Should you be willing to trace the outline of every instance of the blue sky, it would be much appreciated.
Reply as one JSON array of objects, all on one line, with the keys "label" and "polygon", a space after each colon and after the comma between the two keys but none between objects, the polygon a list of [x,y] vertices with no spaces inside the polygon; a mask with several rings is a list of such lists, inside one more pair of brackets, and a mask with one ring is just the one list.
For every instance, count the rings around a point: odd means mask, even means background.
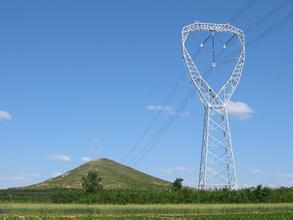
[{"label": "blue sky", "polygon": [[[142,158],[134,167],[150,174],[172,181],[177,177],[183,177],[185,184],[193,186],[197,184],[203,116],[203,109],[197,96],[193,98],[183,112],[176,112],[177,107],[192,87],[186,76],[179,84],[167,105],[163,104],[171,89],[185,71],[181,50],[181,31],[183,27],[196,21],[225,23],[233,18],[232,24],[242,29],[246,29],[271,10],[283,2],[258,0],[247,10],[234,19],[236,15],[249,1],[154,1],[90,1],[0,1],[0,8],[0,145],[1,149],[0,162],[0,188],[27,185],[41,181],[80,165],[90,156],[105,157],[121,162],[159,110],[163,109],[150,131],[128,160],[122,162],[130,164],[132,158],[145,147],[168,118],[174,117],[178,118],[151,151]],[[271,32],[247,48],[243,76],[239,86],[232,98],[236,107],[230,121],[239,186],[248,186],[261,183],[270,186],[293,185],[292,142],[292,84],[293,18],[285,24]],[[292,12],[293,5],[290,1],[245,35],[248,42]],[[91,145],[95,145],[96,153],[92,153]]]}]

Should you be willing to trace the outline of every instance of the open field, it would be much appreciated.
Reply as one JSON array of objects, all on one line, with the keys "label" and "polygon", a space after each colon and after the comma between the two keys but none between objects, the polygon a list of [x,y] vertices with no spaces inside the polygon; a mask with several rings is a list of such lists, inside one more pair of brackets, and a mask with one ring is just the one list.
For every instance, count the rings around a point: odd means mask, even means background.
[{"label": "open field", "polygon": [[90,219],[96,218],[103,219],[193,219],[212,220],[217,219],[230,220],[234,219],[245,220],[251,219],[262,220],[285,220],[293,219],[293,203],[284,203],[282,204],[185,204],[175,205],[171,204],[163,205],[91,205],[69,204],[0,204],[0,219],[65,219],[69,218]]}]

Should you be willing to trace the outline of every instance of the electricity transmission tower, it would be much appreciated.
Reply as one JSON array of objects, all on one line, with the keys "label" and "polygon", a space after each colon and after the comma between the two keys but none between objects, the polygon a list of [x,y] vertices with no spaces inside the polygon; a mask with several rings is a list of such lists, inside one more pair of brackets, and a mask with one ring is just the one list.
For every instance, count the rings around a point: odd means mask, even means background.
[{"label": "electricity transmission tower", "polygon": [[[188,69],[191,81],[204,107],[205,112],[204,117],[204,122],[200,166],[198,189],[206,189],[226,187],[231,188],[237,188],[237,183],[233,152],[227,112],[227,105],[231,97],[240,81],[242,71],[245,59],[245,40],[243,31],[229,24],[220,24],[196,22],[192,24],[184,27],[182,31],[182,42],[183,56]],[[192,32],[209,32],[212,39],[212,45],[213,60],[210,67],[215,68],[217,65],[215,59],[214,36],[220,32],[228,34],[233,38],[237,38],[239,43],[240,53],[233,70],[227,81],[224,84],[218,91],[214,90],[206,81],[199,71],[187,47],[186,41]],[[223,45],[224,49],[227,45]]]}]

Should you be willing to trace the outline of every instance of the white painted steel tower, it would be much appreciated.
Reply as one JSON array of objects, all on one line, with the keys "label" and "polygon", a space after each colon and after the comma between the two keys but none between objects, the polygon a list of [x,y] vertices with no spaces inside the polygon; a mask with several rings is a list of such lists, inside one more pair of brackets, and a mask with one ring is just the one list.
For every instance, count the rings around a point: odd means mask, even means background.
[{"label": "white painted steel tower", "polygon": [[[226,106],[240,81],[242,71],[245,59],[245,40],[243,31],[229,24],[220,24],[196,22],[184,27],[182,31],[182,42],[183,56],[193,85],[204,107],[205,112],[204,117],[204,122],[200,166],[198,189],[207,189],[227,187],[228,188],[237,188],[236,170],[235,168],[229,124]],[[194,61],[187,47],[186,41],[190,34],[195,34],[199,32],[209,32],[213,39],[212,43],[213,61],[211,65],[212,68],[216,66],[214,50],[214,36],[220,32],[228,33],[233,38],[237,38],[239,43],[240,51],[239,56],[236,60],[234,68],[223,86],[216,92],[206,81],[199,71],[196,64],[197,60]]]}]

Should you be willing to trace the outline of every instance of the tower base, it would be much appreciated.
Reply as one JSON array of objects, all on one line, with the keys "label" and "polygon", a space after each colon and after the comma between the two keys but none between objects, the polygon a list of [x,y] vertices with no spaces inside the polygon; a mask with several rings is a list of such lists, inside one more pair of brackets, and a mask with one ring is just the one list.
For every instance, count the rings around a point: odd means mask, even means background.
[{"label": "tower base", "polygon": [[225,105],[209,105],[205,107],[204,123],[202,144],[200,166],[198,189],[203,189],[228,188],[237,188],[236,172],[235,168],[231,137],[230,132],[228,117]]}]

